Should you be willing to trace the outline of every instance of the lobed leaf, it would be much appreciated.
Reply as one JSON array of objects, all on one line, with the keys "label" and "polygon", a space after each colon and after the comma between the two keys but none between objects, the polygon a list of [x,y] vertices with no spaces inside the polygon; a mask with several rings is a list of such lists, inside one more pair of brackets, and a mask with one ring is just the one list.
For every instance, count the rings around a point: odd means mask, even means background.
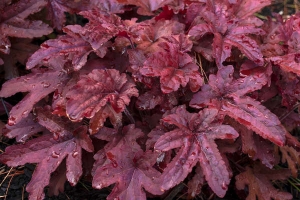
[{"label": "lobed leaf", "polygon": [[[76,121],[81,121],[84,117],[89,118],[94,120],[100,117],[99,114],[103,116],[103,109],[106,109],[107,114],[104,115],[107,116],[111,113],[115,116],[116,114],[124,111],[126,105],[128,105],[132,96],[138,96],[138,91],[135,86],[131,81],[127,79],[125,74],[120,74],[116,69],[98,70],[95,69],[87,75],[83,75],[77,83],[66,95],[68,99],[66,103],[66,108],[67,114],[71,120]],[[109,107],[105,108],[106,105],[111,106],[112,110],[111,111],[107,110]],[[97,129],[101,127],[99,124],[96,129],[92,129],[94,134]]]},{"label": "lobed leaf", "polygon": [[216,194],[221,197],[225,195],[230,179],[228,170],[219,151],[215,142],[215,139],[233,139],[238,137],[238,133],[230,126],[226,125],[221,125],[213,121],[218,113],[217,109],[205,109],[197,113],[188,113],[183,105],[172,109],[170,114],[165,115],[162,120],[167,123],[175,125],[177,128],[172,131],[166,133],[159,138],[155,144],[154,149],[161,151],[167,151],[176,148],[180,148],[173,160],[168,164],[160,178],[162,190],[167,190],[184,180],[188,173],[191,172],[193,167],[199,162],[204,175],[209,185]]},{"label": "lobed leaf", "polygon": [[157,156],[150,151],[144,152],[136,141],[136,139],[144,135],[141,130],[134,127],[134,125],[128,125],[123,128],[122,137],[118,139],[118,141],[113,140],[107,144],[111,147],[105,149],[105,156],[106,161],[99,165],[99,160],[98,165],[94,165],[94,170],[93,187],[100,189],[115,183],[114,187],[107,199],[127,199],[146,200],[146,195],[143,189],[153,194],[163,194],[159,187],[159,183],[155,182],[155,177],[159,176],[159,172],[152,168]]},{"label": "lobed leaf", "polygon": [[50,93],[55,91],[58,87],[62,87],[62,83],[68,78],[66,74],[61,72],[52,70],[44,71],[41,70],[27,75],[12,79],[4,83],[0,92],[0,97],[8,97],[13,95],[19,92],[29,92],[18,104],[14,106],[10,112],[10,116],[9,118],[8,125],[13,125],[21,121],[21,119],[27,117],[30,112],[35,104]]}]

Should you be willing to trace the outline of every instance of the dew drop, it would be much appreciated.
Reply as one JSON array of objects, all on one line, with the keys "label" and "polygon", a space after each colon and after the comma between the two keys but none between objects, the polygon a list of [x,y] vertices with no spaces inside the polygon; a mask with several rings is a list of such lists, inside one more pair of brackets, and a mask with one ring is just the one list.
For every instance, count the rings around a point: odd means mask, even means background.
[{"label": "dew drop", "polygon": [[73,158],[77,157],[78,153],[77,151],[76,151],[72,153],[72,156]]},{"label": "dew drop", "polygon": [[224,181],[222,184],[222,189],[225,190],[227,189],[227,187]]},{"label": "dew drop", "polygon": [[11,126],[15,125],[16,123],[16,118],[12,116],[10,116],[8,121],[8,125]]},{"label": "dew drop", "polygon": [[53,133],[53,138],[54,140],[58,140],[59,138],[59,134],[57,133]]},{"label": "dew drop", "polygon": [[43,82],[41,83],[44,88],[46,88],[50,87],[51,84],[47,82]]},{"label": "dew drop", "polygon": [[28,113],[30,111],[27,110],[25,111],[20,115],[23,117],[25,117]]},{"label": "dew drop", "polygon": [[101,189],[102,188],[102,184],[98,184],[95,188],[97,189]]},{"label": "dew drop", "polygon": [[58,158],[59,157],[59,153],[58,153],[54,151],[53,150],[51,156],[54,158]]}]

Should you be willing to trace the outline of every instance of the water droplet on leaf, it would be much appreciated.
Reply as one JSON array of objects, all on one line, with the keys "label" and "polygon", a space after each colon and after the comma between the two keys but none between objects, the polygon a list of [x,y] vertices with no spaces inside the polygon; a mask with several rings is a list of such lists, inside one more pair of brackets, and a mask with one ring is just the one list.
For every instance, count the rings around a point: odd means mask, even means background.
[{"label": "water droplet on leaf", "polygon": [[59,157],[59,153],[58,153],[54,151],[53,150],[51,156],[54,158],[58,158]]},{"label": "water droplet on leaf", "polygon": [[16,123],[16,118],[12,116],[10,116],[8,121],[8,125],[11,126],[15,125]]}]

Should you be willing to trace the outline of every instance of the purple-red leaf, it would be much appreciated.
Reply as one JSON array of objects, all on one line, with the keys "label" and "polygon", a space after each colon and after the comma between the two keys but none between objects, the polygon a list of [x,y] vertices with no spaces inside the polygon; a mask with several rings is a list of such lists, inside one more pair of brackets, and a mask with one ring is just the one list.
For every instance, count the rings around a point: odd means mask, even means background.
[{"label": "purple-red leaf", "polygon": [[29,92],[18,104],[14,106],[10,112],[10,116],[9,118],[8,125],[13,125],[19,122],[23,118],[27,117],[30,112],[35,104],[50,93],[54,91],[67,79],[67,75],[59,71],[47,70],[45,71],[40,71],[23,76],[16,78],[10,80],[4,83],[0,92],[0,97],[8,97],[13,95],[18,92]]},{"label": "purple-red leaf", "polygon": [[266,84],[268,80],[268,73],[264,72],[263,68],[253,71],[254,73],[244,78],[233,80],[233,66],[227,66],[219,68],[217,75],[210,75],[208,85],[203,85],[201,91],[195,94],[190,102],[190,106],[197,108],[208,106],[216,107],[223,111],[227,115],[231,117],[249,129],[255,131],[264,138],[267,139],[280,146],[284,145],[285,141],[285,135],[287,132],[276,115],[271,112],[257,101],[244,95],[262,88],[262,86]]},{"label": "purple-red leaf", "polygon": [[[193,61],[193,59],[185,52],[190,50],[191,45],[181,46],[183,41],[179,41],[173,37],[166,39],[166,41],[159,44],[159,46],[163,49],[159,49],[158,52],[151,54],[148,59],[144,62],[143,66],[140,70],[140,73],[145,76],[156,77],[156,76],[160,77],[161,89],[164,93],[169,93],[178,90],[180,86],[185,87],[188,83],[191,89],[194,93],[200,88],[203,82],[201,75],[198,70],[199,68]],[[188,40],[188,39],[180,37],[183,40]]]},{"label": "purple-red leaf", "polygon": [[87,61],[87,57],[92,50],[91,45],[79,37],[75,36],[73,37],[69,35],[63,35],[56,39],[48,40],[42,44],[40,49],[33,54],[28,60],[26,67],[27,69],[31,69],[36,66],[46,65],[54,68],[58,70],[63,69],[65,64],[71,62],[75,70],[79,70],[83,66],[84,66]]},{"label": "purple-red leaf", "polygon": [[20,0],[20,1],[6,6],[0,7],[1,17],[0,27],[1,33],[0,41],[1,45],[1,51],[5,53],[9,53],[9,49],[10,45],[8,38],[8,36],[13,37],[27,38],[40,37],[47,34],[51,33],[52,29],[46,24],[41,21],[35,21],[25,20],[28,16],[41,10],[47,3],[45,0]]},{"label": "purple-red leaf", "polygon": [[[217,66],[219,67],[223,66],[223,62],[231,55],[232,46],[235,46],[251,60],[260,65],[264,64],[263,56],[255,40],[251,38],[250,34],[263,35],[264,31],[256,26],[263,24],[259,19],[253,18],[253,14],[258,10],[271,3],[270,0],[263,1],[261,5],[258,0],[252,1],[243,0],[234,2],[218,0],[212,1],[213,0],[208,0],[205,5],[201,4],[194,4],[189,8],[187,12],[191,9],[193,13],[194,8],[192,6],[198,7],[199,14],[199,18],[195,18],[193,25],[189,31],[191,38],[196,42],[206,34],[214,34],[214,38],[212,44],[213,55],[216,60]],[[204,50],[204,55],[206,54]]]},{"label": "purple-red leaf", "polygon": [[156,150],[165,151],[176,148],[180,148],[176,155],[164,170],[164,173],[161,175],[160,180],[162,184],[162,189],[167,190],[184,180],[187,175],[198,162],[200,163],[205,178],[212,189],[218,196],[223,197],[227,191],[227,187],[230,181],[230,174],[224,162],[215,142],[215,139],[233,139],[238,137],[238,133],[229,125],[222,125],[213,121],[218,113],[217,109],[205,109],[197,113],[191,113],[187,112],[184,106],[182,106],[172,109],[171,114],[165,115],[162,121],[176,126],[178,128],[166,133],[160,137],[154,146]]},{"label": "purple-red leaf", "polygon": [[5,153],[2,154],[0,158],[0,162],[6,163],[7,165],[12,166],[24,165],[26,163],[38,163],[37,167],[29,184],[27,185],[26,190],[30,193],[29,198],[32,199],[43,199],[44,195],[44,187],[48,185],[50,180],[50,176],[62,162],[66,158],[66,176],[68,181],[73,185],[77,183],[82,173],[81,158],[82,148],[88,151],[93,151],[93,145],[91,140],[87,134],[87,128],[84,126],[67,126],[66,121],[67,119],[60,118],[53,115],[46,109],[44,110],[40,108],[37,111],[37,121],[44,126],[54,134],[54,135],[59,134],[60,137],[53,137],[52,134],[44,134],[44,135],[29,141],[24,144],[14,145],[7,147]]},{"label": "purple-red leaf", "polygon": [[37,124],[36,118],[33,114],[29,113],[29,114],[27,117],[22,119],[19,123],[12,126],[6,125],[4,129],[3,130],[3,134],[7,137],[12,138],[16,138],[16,141],[19,142],[23,143],[30,137],[35,134],[39,132],[42,132],[46,129],[38,123]]},{"label": "purple-red leaf", "polygon": [[[111,147],[106,147],[104,152],[106,159],[94,166],[95,170],[93,181],[93,187],[100,189],[115,183],[113,190],[107,198],[109,200],[116,199],[124,200],[128,199],[141,200],[146,200],[146,195],[143,189],[153,194],[162,194],[158,183],[153,180],[161,174],[152,167],[156,160],[156,155],[150,151],[144,152],[136,141],[136,139],[144,135],[140,129],[134,128],[134,125],[128,125],[123,128],[122,137],[118,137],[107,144]],[[106,133],[100,130],[99,137],[104,137],[100,135]],[[110,138],[117,136],[110,136]]]},{"label": "purple-red leaf", "polygon": [[[94,70],[87,75],[83,75],[77,83],[66,95],[68,99],[66,104],[66,108],[67,114],[71,120],[77,121],[81,121],[84,117],[89,118],[93,118],[97,113],[103,116],[99,111],[103,110],[106,105],[109,105],[112,110],[111,112],[119,113],[124,111],[126,105],[128,105],[132,96],[138,96],[138,91],[135,87],[135,84],[126,78],[126,74],[120,74],[117,70],[113,69],[109,69],[105,70]],[[93,134],[97,131],[93,129]],[[96,126],[99,128],[101,126]],[[100,116],[96,116],[97,118]]]}]

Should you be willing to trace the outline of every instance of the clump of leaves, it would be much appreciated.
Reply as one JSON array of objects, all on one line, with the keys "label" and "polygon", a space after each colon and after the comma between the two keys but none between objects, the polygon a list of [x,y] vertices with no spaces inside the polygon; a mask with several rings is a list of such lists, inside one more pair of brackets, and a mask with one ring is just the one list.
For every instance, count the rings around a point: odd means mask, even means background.
[{"label": "clump of leaves", "polygon": [[[44,187],[49,186],[49,194],[58,194],[66,181],[75,186],[81,178],[90,177],[93,187],[99,189],[114,185],[108,199],[146,199],[148,195],[160,197],[166,195],[178,184],[186,181],[188,188],[187,197],[192,198],[204,192],[200,189],[207,183],[213,193],[222,198],[235,187],[250,199],[292,199],[292,194],[277,190],[272,184],[272,180],[286,180],[291,173],[296,178],[299,161],[300,142],[291,133],[299,124],[300,118],[298,110],[300,75],[299,69],[300,15],[296,14],[285,21],[280,16],[264,21],[255,17],[254,13],[271,4],[271,0],[224,0],[189,1],[123,0],[55,1],[20,0],[14,1],[4,0],[0,4],[1,17],[0,62],[4,66],[5,74],[13,74],[12,70],[18,70],[16,77],[6,81],[2,86],[0,97],[9,97],[20,92],[24,97],[10,109],[8,121],[3,133],[6,137],[15,138],[19,144],[10,145],[0,157],[0,162],[13,166],[36,162],[36,168],[26,189],[29,193],[29,199],[44,199]],[[8,57],[14,50],[25,51],[22,42],[32,47],[25,53],[17,54],[26,66],[26,73],[9,61]],[[83,16],[88,22],[84,24],[65,25],[65,12]],[[37,49],[28,39],[49,34],[55,29],[55,39],[46,39]],[[273,170],[274,166],[288,162],[289,169]],[[52,172],[66,177],[57,179]],[[242,159],[247,161],[236,164]]]}]

